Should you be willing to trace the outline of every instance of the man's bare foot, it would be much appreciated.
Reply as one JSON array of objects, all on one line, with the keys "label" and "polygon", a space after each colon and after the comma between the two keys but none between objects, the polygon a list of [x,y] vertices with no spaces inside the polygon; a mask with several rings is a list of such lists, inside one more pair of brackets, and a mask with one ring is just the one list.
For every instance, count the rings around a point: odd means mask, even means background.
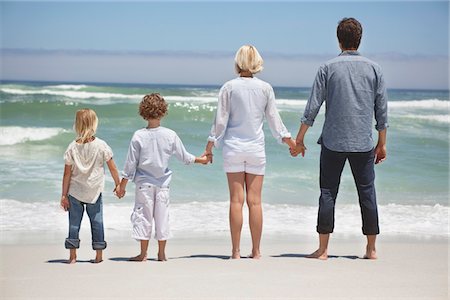
[{"label": "man's bare foot", "polygon": [[67,264],[75,264],[76,262],[76,256],[74,257],[70,257],[67,262]]},{"label": "man's bare foot", "polygon": [[165,262],[163,261],[167,261],[167,259],[165,255],[165,253],[158,253],[158,261]]},{"label": "man's bare foot", "polygon": [[240,259],[240,251],[239,249],[237,250],[233,250],[232,252],[231,259]]},{"label": "man's bare foot", "polygon": [[146,261],[147,259],[147,255],[140,254],[140,255],[133,257],[129,258],[129,261],[139,262]]},{"label": "man's bare foot", "polygon": [[313,253],[307,256],[306,257],[306,258],[310,258],[322,260],[326,260],[328,259],[327,250],[318,249]]},{"label": "man's bare foot", "polygon": [[362,257],[365,259],[377,259],[376,250],[376,249],[372,248],[374,249],[368,249],[370,248],[366,247],[366,254]]}]

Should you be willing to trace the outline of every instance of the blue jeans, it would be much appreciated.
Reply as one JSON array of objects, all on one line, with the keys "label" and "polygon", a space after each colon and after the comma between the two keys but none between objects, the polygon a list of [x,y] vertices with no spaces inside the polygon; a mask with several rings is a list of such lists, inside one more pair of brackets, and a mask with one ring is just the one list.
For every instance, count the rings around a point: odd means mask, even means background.
[{"label": "blue jeans", "polygon": [[107,245],[104,239],[103,217],[102,194],[100,194],[96,202],[92,204],[82,202],[71,196],[68,196],[70,204],[69,209],[69,237],[65,241],[65,249],[78,249],[80,244],[79,233],[85,207],[91,223],[92,245],[93,250],[101,250],[105,249]]},{"label": "blue jeans", "polygon": [[374,179],[375,181],[374,162],[374,150],[367,152],[336,152],[328,149],[322,145],[320,160],[320,185],[321,193],[319,201],[319,208],[317,226],[317,232],[323,234],[333,233],[334,227],[335,205],[340,183],[341,176],[346,160],[349,160],[350,165],[358,193],[359,198],[359,202],[362,218],[362,231],[364,235],[374,235],[379,234],[379,226],[375,188]]}]

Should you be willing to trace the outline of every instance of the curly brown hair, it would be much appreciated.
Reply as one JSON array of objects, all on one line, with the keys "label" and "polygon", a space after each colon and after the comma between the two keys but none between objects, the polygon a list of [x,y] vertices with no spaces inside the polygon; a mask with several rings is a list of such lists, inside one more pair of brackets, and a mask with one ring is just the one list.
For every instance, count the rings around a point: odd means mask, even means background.
[{"label": "curly brown hair", "polygon": [[139,108],[139,113],[145,120],[154,119],[160,119],[166,115],[168,110],[167,108],[167,104],[163,97],[158,93],[154,93],[147,95],[145,95],[140,103]]},{"label": "curly brown hair", "polygon": [[356,19],[352,18],[343,18],[339,23],[337,29],[337,36],[340,43],[344,49],[358,49],[361,40],[362,34],[362,27],[360,23]]}]

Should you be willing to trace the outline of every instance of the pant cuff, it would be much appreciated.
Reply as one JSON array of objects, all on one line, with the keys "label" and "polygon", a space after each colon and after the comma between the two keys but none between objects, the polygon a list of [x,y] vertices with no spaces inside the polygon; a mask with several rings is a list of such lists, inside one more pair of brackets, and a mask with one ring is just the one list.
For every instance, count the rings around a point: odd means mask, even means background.
[{"label": "pant cuff", "polygon": [[107,247],[107,243],[105,242],[93,242],[92,245],[93,250],[103,250]]},{"label": "pant cuff", "polygon": [[80,239],[71,239],[67,238],[65,241],[65,248],[68,249],[78,249],[80,245]]}]

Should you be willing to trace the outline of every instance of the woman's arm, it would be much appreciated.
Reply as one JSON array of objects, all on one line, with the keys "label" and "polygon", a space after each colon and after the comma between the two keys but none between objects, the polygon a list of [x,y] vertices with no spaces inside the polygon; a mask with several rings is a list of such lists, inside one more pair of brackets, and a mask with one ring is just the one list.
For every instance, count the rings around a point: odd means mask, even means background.
[{"label": "woman's arm", "polygon": [[291,140],[291,135],[287,129],[282,121],[279,113],[276,107],[275,98],[274,92],[271,86],[268,95],[268,100],[265,111],[265,116],[273,136],[280,143],[284,142],[291,146],[294,143]]}]

